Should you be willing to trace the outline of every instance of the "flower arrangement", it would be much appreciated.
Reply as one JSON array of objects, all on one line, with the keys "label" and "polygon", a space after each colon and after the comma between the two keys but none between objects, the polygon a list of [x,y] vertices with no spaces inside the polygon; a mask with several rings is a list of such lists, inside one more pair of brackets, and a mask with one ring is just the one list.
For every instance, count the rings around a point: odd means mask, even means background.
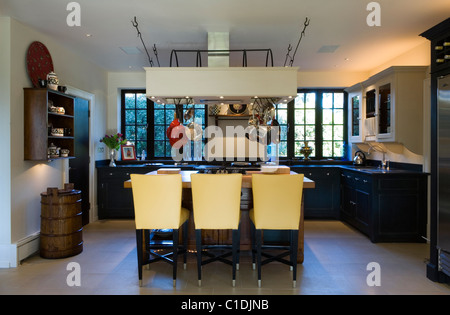
[{"label": "flower arrangement", "polygon": [[112,149],[116,150],[120,149],[120,146],[127,143],[127,140],[122,138],[123,136],[123,134],[119,133],[112,135],[104,135],[106,136],[99,140],[102,142],[110,149]]}]

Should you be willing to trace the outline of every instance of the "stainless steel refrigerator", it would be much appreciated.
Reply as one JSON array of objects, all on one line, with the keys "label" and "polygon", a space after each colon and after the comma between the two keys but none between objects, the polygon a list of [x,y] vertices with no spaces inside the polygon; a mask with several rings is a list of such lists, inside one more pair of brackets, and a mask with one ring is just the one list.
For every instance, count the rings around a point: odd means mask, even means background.
[{"label": "stainless steel refrigerator", "polygon": [[438,223],[437,248],[439,251],[439,270],[450,276],[450,75],[438,78],[438,103],[437,101],[438,109],[438,215],[437,219]]}]

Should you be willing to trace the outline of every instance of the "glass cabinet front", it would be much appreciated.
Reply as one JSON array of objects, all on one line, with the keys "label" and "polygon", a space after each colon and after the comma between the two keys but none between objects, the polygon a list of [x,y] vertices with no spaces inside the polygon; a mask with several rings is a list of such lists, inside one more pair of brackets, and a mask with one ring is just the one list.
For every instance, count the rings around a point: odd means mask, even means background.
[{"label": "glass cabinet front", "polygon": [[351,135],[355,137],[360,136],[360,97],[361,96],[357,95],[351,98],[352,124],[351,131]]},{"label": "glass cabinet front", "polygon": [[379,87],[379,92],[378,115],[378,133],[382,134],[391,133],[391,87],[390,83],[388,83]]}]

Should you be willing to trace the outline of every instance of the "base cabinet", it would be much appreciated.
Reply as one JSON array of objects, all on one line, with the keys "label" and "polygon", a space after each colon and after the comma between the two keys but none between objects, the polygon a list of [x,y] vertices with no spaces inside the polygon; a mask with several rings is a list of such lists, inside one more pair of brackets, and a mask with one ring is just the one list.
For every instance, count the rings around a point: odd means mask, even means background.
[{"label": "base cabinet", "polygon": [[371,207],[370,201],[371,199],[371,190],[372,180],[370,176],[359,174],[361,173],[343,172],[341,174],[341,219],[349,223],[365,234],[369,234],[371,223],[370,219]]},{"label": "base cabinet", "polygon": [[339,219],[340,193],[340,184],[339,180],[340,168],[332,167],[291,167],[292,170],[296,172],[304,175],[315,182],[315,189],[306,189],[303,191],[304,197],[304,215],[305,219]]},{"label": "base cabinet", "polygon": [[341,171],[341,219],[367,235],[372,242],[425,242],[426,232],[427,194],[427,174],[383,174],[363,175],[359,172],[347,171]]},{"label": "base cabinet", "polygon": [[130,179],[130,174],[134,173],[141,174],[145,174],[152,171],[152,169],[139,167],[122,168],[106,167],[99,167],[97,170],[97,189],[98,215],[99,219],[128,218],[134,218],[134,206],[132,193],[131,189],[124,188],[124,182]]}]

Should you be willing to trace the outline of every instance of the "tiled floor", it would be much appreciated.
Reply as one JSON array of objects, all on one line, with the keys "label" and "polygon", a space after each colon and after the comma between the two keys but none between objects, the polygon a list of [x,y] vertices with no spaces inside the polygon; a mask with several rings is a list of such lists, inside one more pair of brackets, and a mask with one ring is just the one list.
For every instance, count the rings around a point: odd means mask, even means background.
[{"label": "tiled floor", "polygon": [[[257,288],[256,271],[252,271],[249,253],[243,253],[235,287],[231,286],[231,267],[218,262],[204,266],[202,287],[198,287],[195,260],[193,254],[189,259],[186,271],[180,265],[176,289],[172,285],[171,266],[163,262],[152,264],[149,270],[144,268],[143,288],[138,286],[134,225],[134,221],[118,221],[100,221],[87,225],[83,230],[84,248],[83,253],[69,258],[52,260],[40,258],[38,254],[25,260],[17,269],[0,269],[0,294],[86,294],[90,295],[103,294],[173,294],[230,295],[234,294],[253,295],[259,294],[278,295],[315,294],[332,295],[353,294],[357,295],[372,294],[397,294],[450,295],[450,285],[432,282],[426,278],[426,261],[429,254],[428,244],[390,243],[373,244],[366,237],[339,221],[305,221],[305,260],[298,268],[297,287],[292,289],[291,274],[287,266],[277,263],[262,266],[262,288]],[[368,286],[366,279],[370,272],[366,268],[369,262],[377,262],[380,267],[380,286]],[[67,279],[73,269],[67,270],[69,262],[78,262],[81,272],[81,286],[68,286]]]}]

